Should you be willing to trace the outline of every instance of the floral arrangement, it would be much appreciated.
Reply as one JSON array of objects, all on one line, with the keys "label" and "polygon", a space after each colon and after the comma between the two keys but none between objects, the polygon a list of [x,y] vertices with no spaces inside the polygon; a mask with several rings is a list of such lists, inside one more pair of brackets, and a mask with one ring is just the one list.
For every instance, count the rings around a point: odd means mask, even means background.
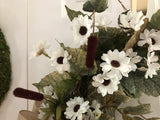
[{"label": "floral arrangement", "polygon": [[122,116],[123,120],[158,120],[158,117],[146,118],[144,115],[151,112],[151,108],[150,104],[144,104],[138,100],[138,106],[130,106],[123,108],[119,108],[119,104],[128,102],[133,98],[139,98],[143,93],[156,97],[160,95],[160,61],[159,63],[160,53],[160,10],[157,11],[152,17],[150,21],[148,19],[143,13],[142,11],[134,12],[125,9],[125,12],[121,13],[118,20],[120,28],[108,27],[108,20],[104,18],[96,18],[94,14],[103,12],[107,9],[108,5],[106,0],[87,0],[83,6],[83,10],[92,13],[85,14],[79,11],[74,11],[66,6],[67,13],[71,21],[74,38],[74,42],[77,44],[78,48],[73,48],[65,46],[63,43],[59,43],[60,47],[53,52],[51,56],[47,53],[48,45],[43,40],[35,46],[33,51],[31,57],[36,57],[42,55],[46,56],[56,70],[46,76],[38,83],[32,84],[37,87],[40,93],[18,88],[13,93],[18,97],[42,101],[43,100],[38,118],[41,120],[115,120],[115,111],[118,111]]},{"label": "floral arrangement", "polygon": [[0,28],[0,106],[1,104],[4,99],[7,92],[8,92],[11,80],[11,70],[10,55],[10,51],[5,39],[5,38],[1,30]]}]

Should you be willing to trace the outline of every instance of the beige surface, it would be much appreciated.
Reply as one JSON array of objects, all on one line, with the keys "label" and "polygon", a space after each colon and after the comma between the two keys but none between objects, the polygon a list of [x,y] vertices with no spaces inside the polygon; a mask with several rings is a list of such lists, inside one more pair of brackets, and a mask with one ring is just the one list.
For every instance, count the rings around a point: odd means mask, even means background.
[{"label": "beige surface", "polygon": [[[5,101],[0,108],[0,120],[16,120],[20,110],[27,110],[27,106],[31,112],[32,108],[33,102],[29,100],[29,104],[27,105],[27,101],[23,99],[15,98],[12,94],[13,89],[20,86],[21,87],[28,88],[32,90],[37,90],[32,85],[32,83],[39,82],[41,78],[50,72],[54,70],[54,68],[50,67],[50,64],[46,58],[42,57],[38,58],[28,61],[28,57],[31,50],[33,44],[40,40],[47,40],[51,45],[53,49],[51,50],[56,50],[58,45],[55,39],[62,41],[67,45],[72,45],[72,34],[70,28],[70,23],[69,19],[65,16],[60,13],[62,13],[61,4],[61,0],[4,0],[0,0],[0,25],[6,37],[11,49],[12,57],[12,63],[13,79],[10,91]],[[109,0],[110,6],[106,13],[102,14],[108,16],[108,18],[112,20],[112,25],[117,27],[117,20],[118,16],[124,9],[119,5],[117,0]],[[141,99],[146,102],[152,102],[153,109],[154,115],[158,115],[160,111],[158,106],[160,101],[156,98],[150,97],[149,98],[145,96]],[[79,10],[82,3],[75,3],[76,0],[68,0],[67,5],[74,9]],[[128,9],[130,8],[130,0],[121,0]],[[128,104],[136,104],[134,100]],[[116,120],[120,120],[118,115]],[[152,12],[153,14],[153,9]]]}]

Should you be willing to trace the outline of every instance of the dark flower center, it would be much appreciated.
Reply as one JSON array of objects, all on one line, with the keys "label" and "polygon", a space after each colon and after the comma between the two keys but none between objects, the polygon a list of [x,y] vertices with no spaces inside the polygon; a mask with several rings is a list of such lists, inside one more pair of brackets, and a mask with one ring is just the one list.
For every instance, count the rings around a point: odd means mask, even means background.
[{"label": "dark flower center", "polygon": [[118,61],[114,60],[112,60],[111,63],[112,66],[117,68],[120,67],[120,63]]},{"label": "dark flower center", "polygon": [[63,64],[63,61],[64,57],[58,57],[57,60],[58,65],[59,64]]},{"label": "dark flower center", "polygon": [[75,111],[73,112],[77,112],[79,110],[80,106],[78,103],[74,108],[73,110]]},{"label": "dark flower center", "polygon": [[104,82],[102,83],[104,86],[108,86],[109,85],[111,81],[108,79],[109,80],[104,80]]},{"label": "dark flower center", "polygon": [[93,112],[95,109],[92,107],[90,107],[90,110]]},{"label": "dark flower center", "polygon": [[87,32],[87,28],[85,26],[81,26],[79,32],[81,35],[85,35]]},{"label": "dark flower center", "polygon": [[154,38],[151,38],[152,45],[155,45],[156,42]]}]

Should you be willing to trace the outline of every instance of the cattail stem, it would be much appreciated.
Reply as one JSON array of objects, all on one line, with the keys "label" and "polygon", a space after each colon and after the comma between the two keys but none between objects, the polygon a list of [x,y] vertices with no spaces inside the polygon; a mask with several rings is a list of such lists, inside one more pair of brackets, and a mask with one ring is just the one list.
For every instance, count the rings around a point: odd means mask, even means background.
[{"label": "cattail stem", "polygon": [[121,5],[126,12],[127,9],[124,5],[120,0],[117,1],[121,4]]},{"label": "cattail stem", "polygon": [[86,62],[86,66],[91,69],[95,68],[94,67],[94,62],[96,54],[97,46],[98,42],[98,38],[95,36],[90,36],[88,39],[87,53]]},{"label": "cattail stem", "polygon": [[16,97],[18,97],[32,100],[41,101],[45,98],[44,97],[43,94],[29,90],[28,90],[21,88],[16,88],[13,93]]}]

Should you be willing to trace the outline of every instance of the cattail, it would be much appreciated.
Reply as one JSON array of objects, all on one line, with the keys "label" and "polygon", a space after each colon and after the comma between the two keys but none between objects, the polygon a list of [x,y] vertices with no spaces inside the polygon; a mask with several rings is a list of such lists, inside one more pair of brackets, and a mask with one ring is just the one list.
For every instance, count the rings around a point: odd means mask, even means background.
[{"label": "cattail", "polygon": [[21,88],[16,88],[13,93],[13,94],[17,97],[28,99],[39,101],[42,101],[44,98],[43,94],[28,90]]},{"label": "cattail", "polygon": [[98,42],[98,38],[95,36],[90,36],[88,39],[87,53],[86,64],[87,67],[90,68],[94,68],[94,62],[96,54],[97,46]]}]

